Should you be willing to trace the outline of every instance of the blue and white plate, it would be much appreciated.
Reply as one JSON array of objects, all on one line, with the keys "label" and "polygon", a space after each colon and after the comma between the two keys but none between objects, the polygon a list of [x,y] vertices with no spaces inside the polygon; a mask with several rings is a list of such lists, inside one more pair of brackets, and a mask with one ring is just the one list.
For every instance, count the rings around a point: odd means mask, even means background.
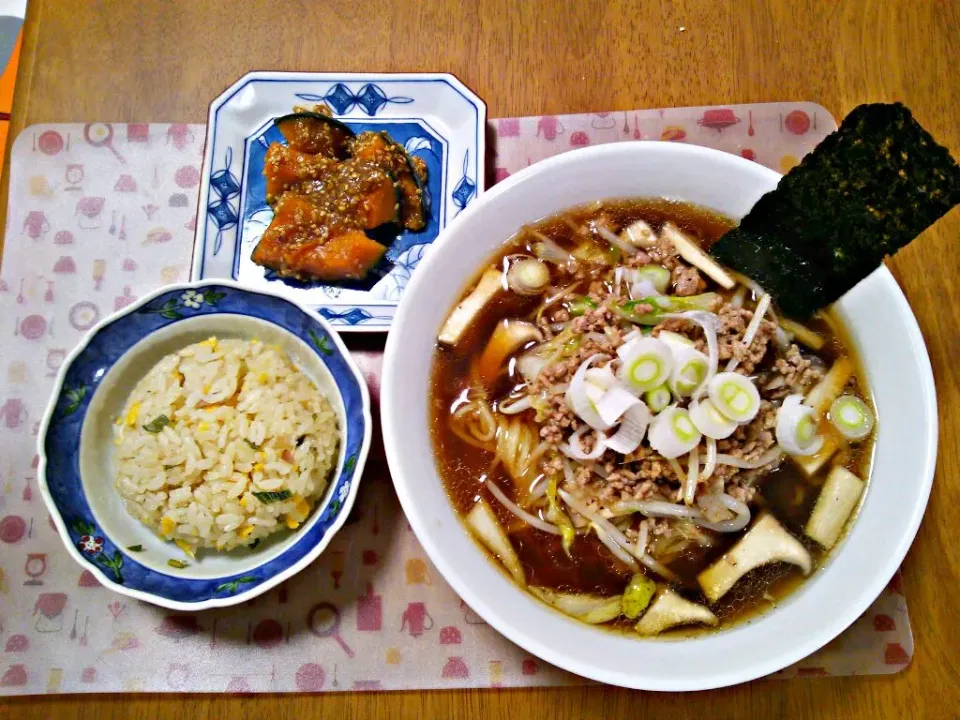
[{"label": "blue and white plate", "polygon": [[[457,79],[449,74],[373,74],[254,72],[243,77],[211,103],[191,278],[195,280],[232,279],[251,289],[269,289],[319,311],[338,331],[388,330],[404,288],[424,253],[443,227],[483,191],[486,105]],[[266,201],[262,162],[269,143],[283,140],[272,119],[290,113],[293,106],[323,103],[356,132],[385,129],[393,139],[426,162],[429,175],[426,191],[430,212],[428,227],[422,232],[402,231],[390,245],[385,259],[365,281],[344,283],[301,283],[282,279],[250,261],[251,252],[274,216]]]},{"label": "blue and white plate", "polygon": [[[105,585],[118,592],[168,608],[194,610],[237,604],[262,593],[303,569],[321,553],[346,519],[354,502],[371,437],[370,400],[365,382],[338,335],[314,313],[278,295],[242,288],[228,280],[166,286],[97,324],[63,363],[39,433],[39,486],[54,523],[70,554]],[[165,355],[211,336],[253,338],[281,346],[328,398],[340,421],[340,456],[324,497],[299,529],[270,536],[252,548],[239,548],[227,553],[201,552],[183,568],[168,563],[188,560],[174,544],[163,540],[127,512],[114,486],[112,425],[138,381]]]}]

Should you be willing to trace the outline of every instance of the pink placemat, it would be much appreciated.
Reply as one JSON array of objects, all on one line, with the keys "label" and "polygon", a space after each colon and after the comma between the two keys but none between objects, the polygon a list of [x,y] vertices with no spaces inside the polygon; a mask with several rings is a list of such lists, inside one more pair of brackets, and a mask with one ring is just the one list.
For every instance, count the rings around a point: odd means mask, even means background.
[{"label": "pink placemat", "polygon": [[[229,609],[182,615],[121,597],[101,587],[66,554],[37,493],[35,444],[38,423],[56,372],[66,353],[98,319],[159,285],[186,278],[191,253],[204,127],[199,125],[116,124],[60,124],[31,126],[18,137],[12,151],[9,209],[0,282],[0,580],[0,694],[143,691],[260,692],[570,685],[585,682],[528,655],[492,630],[452,592],[426,558],[399,510],[378,436],[351,519],[320,559],[297,577],[255,601]],[[745,156],[781,171],[790,167],[837,125],[824,109],[809,102],[493,120],[498,180],[544,157],[587,144],[636,139],[666,139],[712,146]],[[834,643],[777,676],[875,674],[897,672],[910,661],[914,645],[898,576],[867,613]],[[379,350],[356,350],[376,398],[381,356]],[[338,621],[332,625],[313,610],[326,601],[335,604]]]}]

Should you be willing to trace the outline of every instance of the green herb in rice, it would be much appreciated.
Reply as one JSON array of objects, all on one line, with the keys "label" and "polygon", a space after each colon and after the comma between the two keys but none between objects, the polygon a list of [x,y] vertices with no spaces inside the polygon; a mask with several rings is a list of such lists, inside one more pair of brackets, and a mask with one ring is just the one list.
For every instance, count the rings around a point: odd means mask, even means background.
[{"label": "green herb in rice", "polygon": [[263,503],[268,504],[285,500],[293,496],[291,490],[284,489],[284,490],[268,492],[264,491],[255,491],[251,494]]},{"label": "green herb in rice", "polygon": [[143,426],[144,430],[150,433],[158,433],[165,427],[170,425],[171,423],[170,419],[165,415],[159,415],[151,421]]}]

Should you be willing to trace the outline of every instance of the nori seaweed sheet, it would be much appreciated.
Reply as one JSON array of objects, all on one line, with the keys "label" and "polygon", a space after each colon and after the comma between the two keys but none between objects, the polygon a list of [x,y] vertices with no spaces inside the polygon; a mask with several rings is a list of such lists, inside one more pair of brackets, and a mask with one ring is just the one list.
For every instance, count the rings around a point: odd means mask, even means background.
[{"label": "nori seaweed sheet", "polygon": [[710,250],[717,260],[760,283],[789,317],[805,318],[840,297],[879,266],[885,256],[895,253],[960,202],[960,169],[947,149],[937,144],[901,103],[860,105],[846,117],[841,125],[781,180],[776,189],[761,198],[736,228],[722,236]]}]

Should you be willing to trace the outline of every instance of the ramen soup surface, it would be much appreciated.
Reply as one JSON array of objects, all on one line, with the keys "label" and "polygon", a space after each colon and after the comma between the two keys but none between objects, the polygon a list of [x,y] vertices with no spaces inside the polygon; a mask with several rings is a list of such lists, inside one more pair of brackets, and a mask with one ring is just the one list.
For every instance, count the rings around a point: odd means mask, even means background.
[{"label": "ramen soup surface", "polygon": [[827,312],[801,324],[781,317],[761,287],[714,264],[703,251],[735,224],[729,219],[695,206],[659,200],[611,200],[573,209],[521,229],[482,267],[441,332],[433,363],[430,404],[434,452],[448,497],[471,531],[520,585],[560,611],[587,622],[648,636],[726,626],[774,606],[822,564],[854,515],[869,475],[873,418],[867,390],[841,325]]}]

